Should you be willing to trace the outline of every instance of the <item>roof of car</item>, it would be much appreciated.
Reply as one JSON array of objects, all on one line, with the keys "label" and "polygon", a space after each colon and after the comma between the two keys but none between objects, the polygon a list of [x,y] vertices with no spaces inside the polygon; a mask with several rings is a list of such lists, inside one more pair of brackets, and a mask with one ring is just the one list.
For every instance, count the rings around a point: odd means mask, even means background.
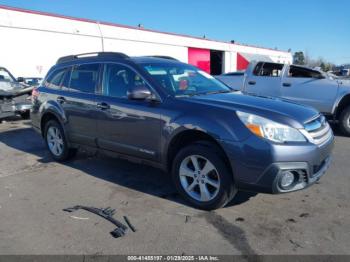
[{"label": "roof of car", "polygon": [[170,57],[168,58],[159,57],[153,56],[141,56],[137,57],[130,57],[130,61],[131,60],[136,63],[172,63],[176,64],[181,63],[181,62],[175,59]]},{"label": "roof of car", "polygon": [[155,56],[157,55],[148,56],[130,57],[123,53],[111,52],[98,52],[96,53],[88,53],[75,55],[71,55],[59,58],[56,65],[65,64],[65,65],[70,64],[77,64],[81,62],[94,62],[113,61],[117,60],[118,61],[128,60],[138,64],[139,63],[180,63],[177,59],[167,56]]}]

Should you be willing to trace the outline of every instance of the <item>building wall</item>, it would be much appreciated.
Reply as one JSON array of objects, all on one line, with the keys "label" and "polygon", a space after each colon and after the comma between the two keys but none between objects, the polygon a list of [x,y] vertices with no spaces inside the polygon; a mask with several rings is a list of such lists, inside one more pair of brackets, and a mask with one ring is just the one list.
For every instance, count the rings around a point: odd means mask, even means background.
[{"label": "building wall", "polygon": [[0,54],[0,65],[6,67],[16,76],[44,76],[51,66],[56,62],[59,57],[67,55],[90,52],[107,51],[123,52],[130,56],[153,55],[167,55],[187,63],[189,58],[188,53],[188,48],[199,48],[211,50],[219,50],[224,52],[223,72],[237,71],[237,52],[262,54],[270,56],[273,61],[291,62],[292,58],[291,54],[287,52],[215,41],[199,38],[153,31],[137,28],[82,19],[78,19],[43,13],[0,6],[0,33],[1,37]]}]

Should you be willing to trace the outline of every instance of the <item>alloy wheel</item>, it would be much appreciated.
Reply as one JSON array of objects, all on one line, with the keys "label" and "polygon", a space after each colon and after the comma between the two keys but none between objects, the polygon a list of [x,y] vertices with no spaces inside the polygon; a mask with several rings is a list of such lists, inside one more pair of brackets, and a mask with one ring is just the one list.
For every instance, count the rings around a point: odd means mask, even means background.
[{"label": "alloy wheel", "polygon": [[62,155],[62,154],[64,150],[64,143],[63,138],[61,132],[57,127],[51,126],[50,126],[47,131],[47,143],[50,150],[53,155],[58,156]]},{"label": "alloy wheel", "polygon": [[192,155],[185,158],[180,164],[179,173],[181,185],[186,193],[192,198],[198,201],[203,202],[208,202],[214,199],[217,195],[219,191],[220,187],[220,179],[219,174],[214,165],[206,158],[202,156],[196,155]]}]

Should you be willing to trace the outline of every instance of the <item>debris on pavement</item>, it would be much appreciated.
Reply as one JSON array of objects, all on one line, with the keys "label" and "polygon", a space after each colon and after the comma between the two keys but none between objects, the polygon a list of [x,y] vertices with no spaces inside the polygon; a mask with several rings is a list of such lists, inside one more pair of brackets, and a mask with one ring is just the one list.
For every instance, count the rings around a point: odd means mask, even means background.
[{"label": "debris on pavement", "polygon": [[90,218],[84,217],[70,216],[71,218],[81,220],[87,220]]},{"label": "debris on pavement", "polygon": [[129,217],[123,216],[124,219],[127,224],[131,230],[132,232],[136,232],[136,229],[135,228],[128,218]]},{"label": "debris on pavement", "polygon": [[123,236],[125,235],[128,228],[128,227],[119,221],[112,217],[115,213],[115,209],[112,209],[109,207],[103,209],[99,208],[90,207],[77,205],[77,206],[72,207],[63,209],[63,211],[69,212],[73,212],[78,210],[81,209],[95,214],[99,216],[104,218],[114,224],[117,228],[111,232],[110,233],[114,238],[118,238]]},{"label": "debris on pavement", "polygon": [[309,213],[302,213],[302,215],[301,213],[299,217],[304,218],[309,217]]}]

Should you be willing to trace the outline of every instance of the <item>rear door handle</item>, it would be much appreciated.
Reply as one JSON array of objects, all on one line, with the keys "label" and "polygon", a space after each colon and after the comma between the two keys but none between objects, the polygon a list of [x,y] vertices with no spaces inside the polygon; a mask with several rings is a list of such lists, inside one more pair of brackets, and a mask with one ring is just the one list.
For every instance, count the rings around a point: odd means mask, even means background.
[{"label": "rear door handle", "polygon": [[110,109],[110,105],[104,102],[100,102],[102,103],[97,103],[97,108],[103,110],[105,110]]},{"label": "rear door handle", "polygon": [[255,85],[256,83],[256,81],[249,81],[248,84],[251,85]]},{"label": "rear door handle", "polygon": [[286,87],[290,87],[291,85],[291,83],[283,83],[283,86]]},{"label": "rear door handle", "polygon": [[57,102],[61,103],[62,104],[66,102],[66,99],[64,97],[60,96],[61,97],[57,97]]}]

